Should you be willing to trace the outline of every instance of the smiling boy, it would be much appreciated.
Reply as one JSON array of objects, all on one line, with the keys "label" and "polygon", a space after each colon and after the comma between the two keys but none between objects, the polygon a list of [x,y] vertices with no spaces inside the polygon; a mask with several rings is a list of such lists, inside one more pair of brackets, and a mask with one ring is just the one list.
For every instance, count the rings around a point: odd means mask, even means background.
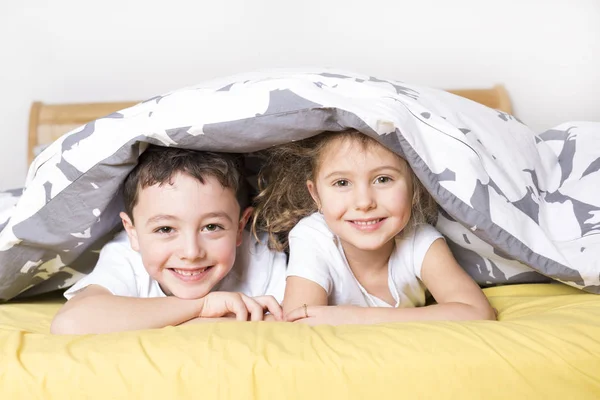
[{"label": "smiling boy", "polygon": [[281,319],[281,308],[277,300],[281,300],[285,283],[285,255],[270,250],[251,236],[244,228],[251,214],[240,165],[240,158],[230,154],[195,151],[155,146],[150,146],[140,157],[138,164],[125,180],[123,187],[125,211],[120,214],[125,229],[102,249],[99,260],[92,273],[82,279],[64,294],[68,301],[54,318],[51,328],[52,333],[93,333],[156,328],[209,318],[236,316],[237,320],[262,320],[267,310],[277,319]]}]

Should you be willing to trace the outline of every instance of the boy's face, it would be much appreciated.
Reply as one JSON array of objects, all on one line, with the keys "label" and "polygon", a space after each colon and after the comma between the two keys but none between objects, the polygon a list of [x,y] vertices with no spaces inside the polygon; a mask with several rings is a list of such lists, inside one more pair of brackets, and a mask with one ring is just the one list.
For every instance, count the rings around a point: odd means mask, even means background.
[{"label": "boy's face", "polygon": [[140,253],[145,267],[150,276],[158,282],[165,294],[185,299],[196,299],[207,295],[230,271],[235,261],[236,247],[240,245],[242,240],[242,231],[251,212],[249,207],[240,218],[240,209],[234,193],[231,189],[225,188],[213,177],[206,178],[204,185],[185,173],[178,173],[172,179],[173,184],[154,185],[140,190],[137,204],[133,210],[134,226],[125,212],[120,214],[129,237],[132,248]]}]

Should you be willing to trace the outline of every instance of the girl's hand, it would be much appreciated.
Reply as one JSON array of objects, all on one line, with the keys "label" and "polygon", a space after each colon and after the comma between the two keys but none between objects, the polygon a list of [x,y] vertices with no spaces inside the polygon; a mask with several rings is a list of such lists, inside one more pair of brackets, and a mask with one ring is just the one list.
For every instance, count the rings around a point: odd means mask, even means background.
[{"label": "girl's hand", "polygon": [[291,311],[285,316],[285,320],[289,322],[295,322],[307,324],[312,326],[324,324],[331,325],[358,324],[369,323],[365,319],[365,308],[356,306],[311,306],[304,305]]},{"label": "girl's hand", "polygon": [[235,292],[211,292],[202,299],[203,303],[198,316],[202,318],[216,318],[234,315],[237,321],[261,321],[264,319],[265,311],[269,311],[273,315],[276,320],[282,320],[283,316],[281,307],[273,296],[260,296],[252,298],[241,293]]}]

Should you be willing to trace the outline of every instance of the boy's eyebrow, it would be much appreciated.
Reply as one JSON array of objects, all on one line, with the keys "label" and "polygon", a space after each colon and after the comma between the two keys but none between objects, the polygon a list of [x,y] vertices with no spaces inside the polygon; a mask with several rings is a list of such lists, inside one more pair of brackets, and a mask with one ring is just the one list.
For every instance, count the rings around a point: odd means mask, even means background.
[{"label": "boy's eyebrow", "polygon": [[217,212],[212,212],[205,214],[202,215],[203,218],[224,218],[228,220],[229,222],[233,222],[233,221],[229,214],[223,211],[215,211]]},{"label": "boy's eyebrow", "polygon": [[[233,221],[229,214],[223,211],[216,211],[214,212],[210,212],[202,215],[202,218],[222,218],[226,219],[230,222],[234,222]],[[147,225],[161,221],[166,220],[177,220],[178,218],[171,215],[159,214],[148,219],[146,223]]]},{"label": "boy's eyebrow", "polygon": [[147,225],[153,223],[158,222],[164,220],[173,220],[177,219],[177,218],[171,215],[159,214],[160,215],[156,215],[148,219],[146,222]]},{"label": "boy's eyebrow", "polygon": [[[382,166],[369,171],[371,174],[383,171],[384,170],[392,170],[396,172],[401,174],[405,172],[400,169],[390,165],[391,166]],[[324,179],[327,179],[333,176],[338,175],[351,175],[353,171],[333,171],[324,177]]]}]

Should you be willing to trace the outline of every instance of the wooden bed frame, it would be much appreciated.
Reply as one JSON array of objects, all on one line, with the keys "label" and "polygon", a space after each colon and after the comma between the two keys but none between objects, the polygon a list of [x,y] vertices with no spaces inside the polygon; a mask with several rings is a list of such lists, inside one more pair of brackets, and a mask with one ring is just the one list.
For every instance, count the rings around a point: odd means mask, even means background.
[{"label": "wooden bed frame", "polygon": [[[88,122],[134,105],[138,103],[137,101],[125,102],[86,103],[74,104],[46,104],[42,102],[33,102],[30,110],[28,144],[28,162],[31,163],[34,157],[34,152],[37,146],[50,143],[66,133]],[[512,106],[506,89],[501,85],[497,85],[491,88],[483,89],[469,89],[447,90],[450,92],[502,111],[512,114]]]}]

